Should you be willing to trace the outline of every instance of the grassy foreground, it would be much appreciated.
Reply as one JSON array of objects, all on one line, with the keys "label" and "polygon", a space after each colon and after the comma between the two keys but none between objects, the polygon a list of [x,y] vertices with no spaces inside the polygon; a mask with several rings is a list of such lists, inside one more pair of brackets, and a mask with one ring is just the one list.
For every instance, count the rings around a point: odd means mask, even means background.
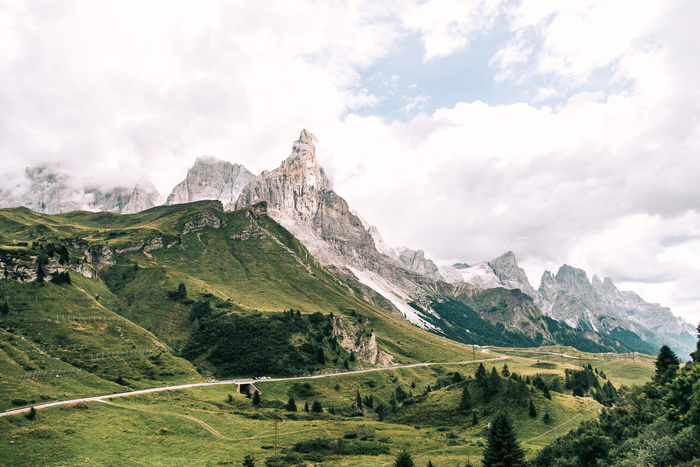
[{"label": "grassy foreground", "polygon": [[[472,363],[463,365],[440,365],[376,371],[353,375],[339,375],[318,379],[256,382],[262,394],[260,406],[253,406],[252,399],[236,392],[236,386],[220,385],[156,393],[40,410],[34,420],[18,415],[0,419],[0,459],[8,465],[90,466],[95,465],[239,465],[247,454],[254,456],[258,465],[295,465],[374,466],[391,465],[397,453],[403,450],[409,451],[417,465],[463,465],[469,460],[478,465],[488,431],[487,426],[499,410],[506,409],[529,458],[543,446],[582,422],[597,416],[601,406],[591,398],[553,392],[550,401],[538,389],[530,388],[527,400],[532,400],[539,414],[529,416],[527,406],[508,397],[504,389],[487,403],[483,403],[482,395],[473,376],[479,364]],[[654,373],[650,363],[624,359],[619,356],[580,354],[581,360],[523,350],[493,351],[476,357],[493,357],[484,367],[502,372],[504,363],[510,371],[529,378],[539,375],[546,379],[560,377],[564,369],[580,369],[579,362],[585,360],[602,369],[614,384],[629,380],[629,374],[637,375],[641,384]],[[399,404],[380,419],[376,412],[378,404],[389,406],[398,389],[411,394],[412,402]],[[457,410],[464,385],[470,389],[473,406],[469,411]],[[356,399],[358,394],[365,400],[372,395],[374,409],[357,410]],[[304,404],[311,406],[318,401],[324,409],[321,413],[304,412]],[[291,395],[295,399],[298,411],[284,409]],[[455,372],[464,379],[452,384]],[[545,414],[549,414],[550,422],[543,421]]]}]

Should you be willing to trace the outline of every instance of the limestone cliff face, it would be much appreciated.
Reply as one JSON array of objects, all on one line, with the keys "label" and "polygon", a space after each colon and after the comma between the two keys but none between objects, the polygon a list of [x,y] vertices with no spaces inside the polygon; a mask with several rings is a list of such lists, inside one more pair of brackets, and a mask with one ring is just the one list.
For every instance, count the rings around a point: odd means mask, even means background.
[{"label": "limestone cliff face", "polygon": [[692,350],[695,340],[695,328],[681,318],[674,316],[668,308],[647,302],[633,292],[618,291],[611,278],[600,279],[595,276],[589,281],[585,271],[564,264],[555,275],[548,271],[544,273],[535,299],[542,312],[551,317],[565,322],[573,327],[610,334],[623,330],[631,331],[653,346],[669,345],[680,355],[686,355]]},{"label": "limestone cliff face", "polygon": [[334,320],[333,333],[337,340],[340,346],[350,352],[354,352],[358,359],[371,364],[388,365],[392,362],[393,358],[392,356],[380,350],[377,345],[376,336],[373,331],[367,331],[362,324],[354,322],[348,318],[340,316],[335,316]]},{"label": "limestone cliff face", "polygon": [[351,212],[346,202],[333,191],[331,183],[317,162],[315,152],[315,136],[303,129],[298,140],[293,145],[291,155],[276,169],[264,172],[244,188],[236,204],[237,209],[264,201],[267,203],[269,215],[293,233],[322,264],[360,264],[379,255],[368,232],[364,228],[360,219]]},{"label": "limestone cliff face", "polygon": [[133,187],[119,186],[108,189],[86,185],[73,181],[69,175],[61,171],[60,168],[46,165],[25,169],[25,179],[15,186],[4,190],[0,190],[0,207],[26,207],[36,212],[51,214],[63,213],[77,210],[94,211],[104,211],[128,214],[143,211],[161,203],[160,195],[150,182],[144,182]]},{"label": "limestone cliff face", "polygon": [[524,270],[518,266],[514,253],[511,250],[493,260],[488,262],[488,264],[504,286],[508,289],[518,289],[530,296],[535,299],[535,290],[531,285]]},{"label": "limestone cliff face", "polygon": [[188,172],[186,178],[175,187],[167,198],[166,204],[169,205],[186,203],[204,200],[220,200],[226,209],[232,209],[241,192],[256,176],[241,165],[231,163],[210,157],[201,157],[196,160],[194,165]]},{"label": "limestone cliff face", "polygon": [[430,278],[436,281],[441,280],[445,280],[436,264],[431,260],[425,257],[425,254],[423,250],[414,250],[404,247],[398,249],[398,261],[406,268],[414,272]]}]

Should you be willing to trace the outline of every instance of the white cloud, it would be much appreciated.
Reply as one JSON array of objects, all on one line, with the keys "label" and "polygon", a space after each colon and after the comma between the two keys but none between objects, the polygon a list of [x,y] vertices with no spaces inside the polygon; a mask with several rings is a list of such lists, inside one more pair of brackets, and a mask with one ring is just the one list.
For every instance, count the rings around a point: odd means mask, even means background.
[{"label": "white cloud", "polygon": [[403,16],[404,26],[419,33],[425,49],[424,60],[430,60],[446,56],[465,48],[473,37],[477,34],[491,29],[499,13],[502,0],[482,0],[466,2],[458,0],[429,0],[424,2],[407,4]]}]

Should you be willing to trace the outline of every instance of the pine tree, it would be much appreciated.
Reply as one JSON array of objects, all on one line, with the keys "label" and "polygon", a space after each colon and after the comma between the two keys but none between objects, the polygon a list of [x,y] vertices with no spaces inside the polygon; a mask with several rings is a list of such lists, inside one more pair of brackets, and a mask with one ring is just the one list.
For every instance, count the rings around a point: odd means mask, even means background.
[{"label": "pine tree", "polygon": [[260,405],[261,401],[260,395],[258,391],[256,390],[253,395],[252,400],[252,404],[257,407],[258,406]]},{"label": "pine tree", "polygon": [[308,402],[305,402],[304,409],[304,411],[308,413],[310,411],[309,407]]},{"label": "pine tree", "polygon": [[462,393],[458,409],[463,412],[469,411],[472,407],[472,403],[471,396],[468,389],[468,387],[465,383]]},{"label": "pine tree", "polygon": [[472,422],[472,426],[476,426],[478,423],[478,418],[475,411],[474,413],[473,411]]},{"label": "pine tree", "polygon": [[322,347],[318,347],[316,353],[316,359],[317,363],[321,364],[325,364],[325,357],[324,352]]},{"label": "pine tree", "polygon": [[699,323],[697,327],[698,337],[698,341],[696,345],[696,350],[690,354],[692,359],[694,363],[699,363],[700,361],[700,325]]},{"label": "pine tree", "polygon": [[312,405],[311,410],[311,412],[318,413],[324,412],[321,404],[318,400],[315,400]]},{"label": "pine tree", "polygon": [[25,417],[29,420],[35,420],[37,415],[37,413],[36,409],[33,406],[29,408],[31,409]]},{"label": "pine tree", "polygon": [[482,467],[521,467],[525,465],[524,458],[524,452],[516,438],[515,433],[508,418],[505,414],[499,414],[492,424],[482,461]]},{"label": "pine tree", "polygon": [[406,451],[403,451],[398,454],[393,467],[414,467],[415,465],[410,454]]},{"label": "pine tree", "polygon": [[247,455],[244,457],[243,464],[242,462],[243,467],[255,467],[255,458],[251,455]]},{"label": "pine tree", "polygon": [[504,363],[501,373],[502,376],[507,378],[508,377],[510,376],[510,372],[508,368],[507,364]]},{"label": "pine tree", "polygon": [[475,372],[475,376],[476,380],[482,384],[486,379],[487,374],[484,366],[483,363],[480,363],[476,371]]},{"label": "pine tree", "polygon": [[489,376],[484,379],[484,389],[483,394],[484,402],[489,402],[492,396],[496,395],[500,391],[501,383],[501,379],[495,367],[493,367],[491,372]]},{"label": "pine tree", "polygon": [[294,399],[291,395],[285,408],[288,411],[297,411],[297,407]]},{"label": "pine tree", "polygon": [[529,416],[534,418],[537,417],[537,412],[534,404],[532,400],[530,400],[529,407]]},{"label": "pine tree", "polygon": [[656,371],[654,381],[660,384],[664,384],[671,380],[679,368],[680,364],[679,360],[676,355],[667,345],[663,345],[660,350],[655,364],[656,366]]},{"label": "pine tree", "polygon": [[357,407],[358,408],[356,409],[361,411],[363,406],[362,398],[360,394],[359,390],[357,390],[356,393],[355,403]]},{"label": "pine tree", "polygon": [[434,466],[431,460],[429,459],[428,463],[427,463],[426,467],[434,467]]}]

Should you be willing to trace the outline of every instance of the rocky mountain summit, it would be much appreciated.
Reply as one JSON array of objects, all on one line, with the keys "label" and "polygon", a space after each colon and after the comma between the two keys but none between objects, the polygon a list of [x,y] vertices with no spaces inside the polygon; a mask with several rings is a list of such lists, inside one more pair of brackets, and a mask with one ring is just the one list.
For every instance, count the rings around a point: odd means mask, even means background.
[{"label": "rocky mountain summit", "polygon": [[55,214],[79,210],[116,212],[124,214],[136,213],[150,208],[160,204],[160,195],[150,182],[144,182],[131,187],[118,186],[108,189],[87,185],[76,181],[57,167],[45,165],[26,169],[24,179],[14,186],[0,190],[0,207],[26,207],[36,212],[48,214]]},{"label": "rocky mountain summit", "polygon": [[585,271],[568,265],[562,265],[556,275],[548,271],[543,274],[540,287],[537,292],[536,302],[542,311],[553,318],[563,321],[571,326],[611,334],[624,330],[633,332],[655,348],[665,344],[669,345],[682,356],[692,351],[696,340],[694,327],[681,318],[673,315],[670,309],[660,305],[646,302],[634,292],[618,290],[612,279],[608,277],[601,281],[596,275],[589,281]]},{"label": "rocky mountain summit", "polygon": [[596,275],[589,281],[585,271],[568,265],[562,265],[556,275],[548,271],[543,274],[539,288],[535,290],[529,282],[523,269],[519,267],[514,254],[510,251],[493,260],[472,266],[446,268],[442,271],[459,272],[460,278],[449,282],[464,282],[483,288],[489,289],[501,287],[510,290],[519,290],[531,297],[543,314],[580,330],[598,332],[619,339],[626,340],[640,338],[650,352],[664,344],[669,345],[681,355],[689,354],[695,343],[695,328],[681,318],[674,316],[670,309],[645,301],[635,293],[618,290],[611,278],[599,279]]},{"label": "rocky mountain summit", "polygon": [[192,168],[190,168],[185,179],[173,188],[165,203],[167,205],[180,204],[204,200],[220,200],[226,209],[231,211],[243,190],[256,176],[240,164],[234,164],[211,157],[199,157]]}]

